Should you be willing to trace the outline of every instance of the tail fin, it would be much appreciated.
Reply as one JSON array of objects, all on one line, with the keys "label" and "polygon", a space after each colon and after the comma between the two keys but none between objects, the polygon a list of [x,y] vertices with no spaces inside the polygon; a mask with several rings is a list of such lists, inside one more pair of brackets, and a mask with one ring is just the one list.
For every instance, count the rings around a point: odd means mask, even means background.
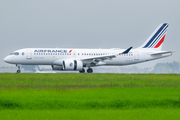
[{"label": "tail fin", "polygon": [[150,36],[146,41],[140,48],[154,48],[158,50],[161,50],[162,46],[163,43],[166,35],[167,29],[169,25],[168,23],[163,23],[159,25],[156,29]]}]

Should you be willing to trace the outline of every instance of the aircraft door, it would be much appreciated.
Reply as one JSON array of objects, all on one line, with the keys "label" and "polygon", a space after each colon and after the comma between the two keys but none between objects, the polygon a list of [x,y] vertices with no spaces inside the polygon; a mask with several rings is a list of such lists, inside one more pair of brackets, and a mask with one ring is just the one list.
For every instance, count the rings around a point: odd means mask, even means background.
[{"label": "aircraft door", "polygon": [[134,60],[137,61],[139,60],[139,52],[138,51],[134,51]]},{"label": "aircraft door", "polygon": [[31,49],[27,49],[26,52],[26,58],[27,60],[31,60],[32,58],[32,53]]}]

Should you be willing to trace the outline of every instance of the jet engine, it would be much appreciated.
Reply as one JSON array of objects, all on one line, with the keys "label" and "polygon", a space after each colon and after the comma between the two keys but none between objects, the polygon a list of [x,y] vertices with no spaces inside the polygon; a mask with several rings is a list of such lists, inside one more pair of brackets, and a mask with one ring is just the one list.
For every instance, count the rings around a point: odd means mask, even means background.
[{"label": "jet engine", "polygon": [[56,65],[52,65],[52,70],[63,70],[63,67],[61,66]]},{"label": "jet engine", "polygon": [[64,70],[77,70],[78,71],[83,69],[83,62],[82,61],[74,60],[64,60],[62,64],[63,71]]}]

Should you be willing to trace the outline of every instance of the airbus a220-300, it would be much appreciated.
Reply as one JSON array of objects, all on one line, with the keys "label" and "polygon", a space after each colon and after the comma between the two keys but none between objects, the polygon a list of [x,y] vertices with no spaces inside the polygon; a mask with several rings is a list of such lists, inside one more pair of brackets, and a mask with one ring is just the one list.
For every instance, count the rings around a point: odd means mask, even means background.
[{"label": "airbus a220-300", "polygon": [[84,73],[85,71],[84,67],[87,67],[87,73],[92,73],[93,71],[92,67],[103,66],[121,66],[135,64],[149,61],[171,56],[173,52],[171,51],[163,51],[161,50],[166,34],[169,24],[165,23],[161,23],[157,28],[150,36],[145,42],[143,45],[133,50],[131,46],[127,49],[117,49],[119,48],[113,49],[84,49],[62,48],[28,48],[17,50],[11,53],[6,57],[4,59],[5,62],[12,64],[17,64],[18,68],[17,72],[20,73],[21,72],[20,67],[22,65],[51,65],[53,70],[66,71],[79,71],[80,73]]}]

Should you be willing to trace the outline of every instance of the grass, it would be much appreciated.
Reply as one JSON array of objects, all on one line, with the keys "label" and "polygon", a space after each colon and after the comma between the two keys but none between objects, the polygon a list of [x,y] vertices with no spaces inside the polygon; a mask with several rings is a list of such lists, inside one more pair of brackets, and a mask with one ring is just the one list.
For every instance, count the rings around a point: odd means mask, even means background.
[{"label": "grass", "polygon": [[0,74],[0,119],[60,119],[58,118],[65,119],[164,119],[178,119],[180,116],[180,96],[180,75],[176,74],[106,74],[11,74],[8,73],[4,74]]},{"label": "grass", "polygon": [[74,110],[76,109],[71,110],[65,109],[61,110],[5,110],[0,112],[1,120],[18,120],[22,119],[31,120],[37,120],[44,119],[42,120],[56,119],[67,120],[65,119],[72,120],[102,120],[100,119],[107,120],[114,120],[118,119],[129,120],[141,120],[139,119],[146,120],[172,120],[177,120],[180,118],[179,109],[157,109],[151,108],[153,109],[141,109],[121,110],[108,110],[104,109],[100,110]]}]

